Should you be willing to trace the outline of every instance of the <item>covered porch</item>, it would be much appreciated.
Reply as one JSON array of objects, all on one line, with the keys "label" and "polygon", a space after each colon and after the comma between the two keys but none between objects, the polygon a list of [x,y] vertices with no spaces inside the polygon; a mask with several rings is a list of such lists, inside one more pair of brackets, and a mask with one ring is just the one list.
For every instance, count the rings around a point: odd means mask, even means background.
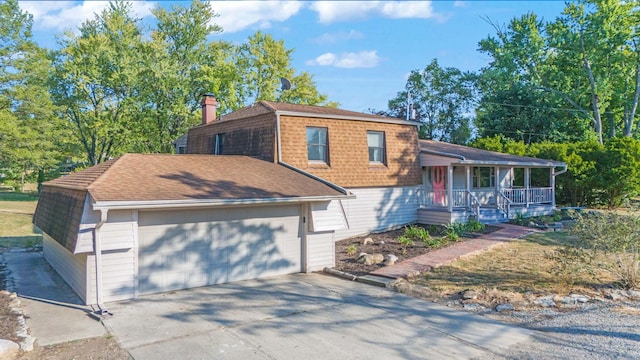
[{"label": "covered porch", "polygon": [[566,171],[566,164],[555,161],[510,155],[451,144],[428,140],[421,140],[421,150],[420,159],[423,172],[423,184],[418,194],[418,222],[426,224],[438,224],[467,221],[473,218],[485,223],[508,221],[520,215],[525,217],[551,214],[555,209],[555,177]]}]

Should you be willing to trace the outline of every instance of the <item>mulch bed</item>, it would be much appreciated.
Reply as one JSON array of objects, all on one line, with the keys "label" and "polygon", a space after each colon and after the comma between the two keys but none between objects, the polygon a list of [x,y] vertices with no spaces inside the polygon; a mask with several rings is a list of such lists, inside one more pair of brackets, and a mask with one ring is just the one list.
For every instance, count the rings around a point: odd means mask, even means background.
[{"label": "mulch bed", "polygon": [[[336,259],[336,264],[335,269],[358,276],[365,275],[383,266],[379,264],[375,265],[367,265],[356,262],[356,257],[361,253],[373,254],[378,253],[385,255],[392,254],[398,257],[398,262],[418,256],[437,249],[429,246],[419,241],[415,241],[413,246],[407,246],[406,250],[403,254],[403,246],[396,240],[404,234],[405,229],[401,228],[395,230],[351,238],[339,241],[335,243]],[[463,241],[496,231],[501,228],[497,226],[487,225],[484,230],[474,233],[467,233],[457,241]],[[427,229],[432,237],[443,237],[444,227],[422,226]],[[349,255],[347,250],[350,245],[355,245],[357,249],[355,256]],[[371,238],[374,243],[364,245],[365,238]],[[449,242],[438,248],[451,244],[453,242]]]}]

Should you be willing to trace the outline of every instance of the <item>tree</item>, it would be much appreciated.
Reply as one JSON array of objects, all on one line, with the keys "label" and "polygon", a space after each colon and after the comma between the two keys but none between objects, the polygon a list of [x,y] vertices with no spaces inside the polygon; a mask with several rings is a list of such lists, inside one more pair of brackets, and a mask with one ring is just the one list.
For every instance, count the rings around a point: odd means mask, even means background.
[{"label": "tree", "polygon": [[[242,83],[236,88],[245,99],[245,104],[265,100],[297,103],[299,104],[318,105],[326,102],[327,96],[318,92],[312,75],[306,72],[296,74],[295,69],[290,66],[293,49],[287,49],[283,40],[276,41],[268,34],[259,31],[249,37],[247,42],[239,46],[237,58],[238,70],[241,74]],[[288,90],[282,90],[280,80],[283,76],[292,82],[292,88]]]},{"label": "tree", "polygon": [[21,189],[24,188],[25,178],[41,170],[48,169],[55,166],[62,154],[57,139],[65,137],[60,132],[60,122],[53,115],[53,108],[46,84],[47,73],[50,63],[46,52],[35,44],[31,38],[32,16],[20,10],[17,1],[10,0],[0,4],[0,168],[12,180],[19,180]]},{"label": "tree", "polygon": [[141,33],[137,19],[131,18],[131,4],[120,2],[110,3],[106,9],[92,20],[84,22],[80,27],[80,35],[67,34],[62,43],[63,47],[56,57],[50,85],[54,101],[60,107],[59,116],[67,120],[74,137],[80,143],[85,156],[90,164],[96,164],[126,151],[128,145],[133,139],[135,124],[131,123],[137,109],[134,103],[135,91],[140,69],[138,56],[141,48]]},{"label": "tree", "polygon": [[543,22],[532,13],[512,20],[506,28],[495,26],[497,35],[480,41],[480,51],[493,57],[490,65],[482,69],[480,79],[481,98],[478,113],[477,125],[482,135],[499,132],[504,129],[512,129],[505,135],[526,141],[577,141],[594,137],[601,143],[619,133],[628,136],[637,135],[637,124],[635,120],[640,92],[640,56],[639,39],[640,19],[637,1],[621,2],[614,0],[583,0],[567,4],[562,14],[552,22]]},{"label": "tree", "polygon": [[455,68],[443,68],[439,66],[436,58],[422,70],[413,70],[410,74],[404,91],[398,93],[396,98],[389,100],[389,114],[395,117],[406,118],[408,93],[410,93],[411,101],[416,114],[416,120],[421,123],[420,132],[420,137],[461,144],[466,143],[471,135],[471,128],[472,108],[475,98],[474,74],[467,72],[463,72]]},{"label": "tree", "polygon": [[137,126],[133,130],[139,133],[134,137],[137,141],[133,146],[133,151],[150,152],[171,152],[173,141],[197,123],[200,98],[202,94],[212,91],[212,84],[221,79],[220,74],[210,71],[220,65],[220,60],[214,57],[222,52],[207,42],[207,36],[221,31],[220,27],[212,23],[216,15],[208,2],[193,1],[189,7],[174,5],[168,10],[159,6],[152,11],[157,20],[156,28],[151,34],[151,40],[141,45],[141,64],[139,77],[135,85],[138,90],[135,95]]}]

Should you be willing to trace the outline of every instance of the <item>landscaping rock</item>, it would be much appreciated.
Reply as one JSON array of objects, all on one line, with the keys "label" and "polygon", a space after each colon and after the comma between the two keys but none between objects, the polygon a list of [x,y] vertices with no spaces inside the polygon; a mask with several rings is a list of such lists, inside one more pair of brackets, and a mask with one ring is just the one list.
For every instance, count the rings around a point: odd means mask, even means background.
[{"label": "landscaping rock", "polygon": [[15,354],[17,354],[20,348],[18,344],[12,341],[3,339],[0,339],[0,359],[8,359],[12,358]]},{"label": "landscaping rock", "polygon": [[363,240],[363,245],[366,245],[373,244],[373,239],[369,237]]},{"label": "landscaping rock", "polygon": [[398,259],[398,257],[393,254],[388,254],[382,264],[385,266],[390,266],[395,264]]},{"label": "landscaping rock", "polygon": [[548,295],[550,296],[546,296],[538,298],[534,300],[534,304],[544,307],[555,307],[556,305],[555,301],[553,299],[554,295]]},{"label": "landscaping rock", "polygon": [[476,291],[470,290],[465,290],[467,291],[463,291],[462,295],[463,299],[468,300],[474,300],[478,298],[478,294]]},{"label": "landscaping rock", "polygon": [[633,290],[629,289],[631,290],[627,290],[626,293],[628,297],[634,300],[640,300],[640,291]]},{"label": "landscaping rock", "polygon": [[382,263],[384,260],[384,256],[381,254],[364,254],[358,258],[358,262],[362,263],[366,265],[373,265]]},{"label": "landscaping rock", "polygon": [[381,242],[380,240],[378,244],[380,245],[384,245],[385,243],[385,242],[381,240]]},{"label": "landscaping rock", "polygon": [[483,306],[479,304],[475,303],[465,303],[467,304],[463,304],[463,310],[467,311],[476,312],[483,311],[487,309]]},{"label": "landscaping rock", "polygon": [[497,312],[512,311],[514,310],[514,306],[513,305],[509,303],[504,303],[506,304],[501,304],[497,305],[495,309]]},{"label": "landscaping rock", "polygon": [[363,263],[364,261],[365,256],[369,255],[368,254],[363,252],[361,253],[360,253],[356,259],[357,262],[359,263]]},{"label": "landscaping rock", "polygon": [[605,298],[614,301],[619,301],[624,300],[626,296],[622,294],[619,290],[610,290],[605,294]]}]

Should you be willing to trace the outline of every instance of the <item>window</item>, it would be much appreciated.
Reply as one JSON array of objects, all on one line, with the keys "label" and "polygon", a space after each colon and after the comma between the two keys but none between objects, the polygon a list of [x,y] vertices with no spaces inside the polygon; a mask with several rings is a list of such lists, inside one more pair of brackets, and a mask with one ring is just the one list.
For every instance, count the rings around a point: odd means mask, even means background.
[{"label": "window", "polygon": [[474,188],[488,188],[495,187],[495,168],[491,167],[473,167],[473,175],[472,184]]},{"label": "window", "polygon": [[177,153],[180,154],[185,154],[186,152],[186,147],[181,145],[177,147]]},{"label": "window", "polygon": [[214,152],[212,152],[216,155],[222,155],[224,152],[224,134],[216,134],[215,138],[214,147]]},{"label": "window", "polygon": [[306,130],[307,141],[308,159],[311,162],[328,163],[328,159],[327,128],[311,127],[307,127]]},{"label": "window", "polygon": [[385,145],[384,132],[374,131],[367,131],[367,137],[369,156],[369,163],[375,163],[384,164],[386,159],[385,158]]}]

